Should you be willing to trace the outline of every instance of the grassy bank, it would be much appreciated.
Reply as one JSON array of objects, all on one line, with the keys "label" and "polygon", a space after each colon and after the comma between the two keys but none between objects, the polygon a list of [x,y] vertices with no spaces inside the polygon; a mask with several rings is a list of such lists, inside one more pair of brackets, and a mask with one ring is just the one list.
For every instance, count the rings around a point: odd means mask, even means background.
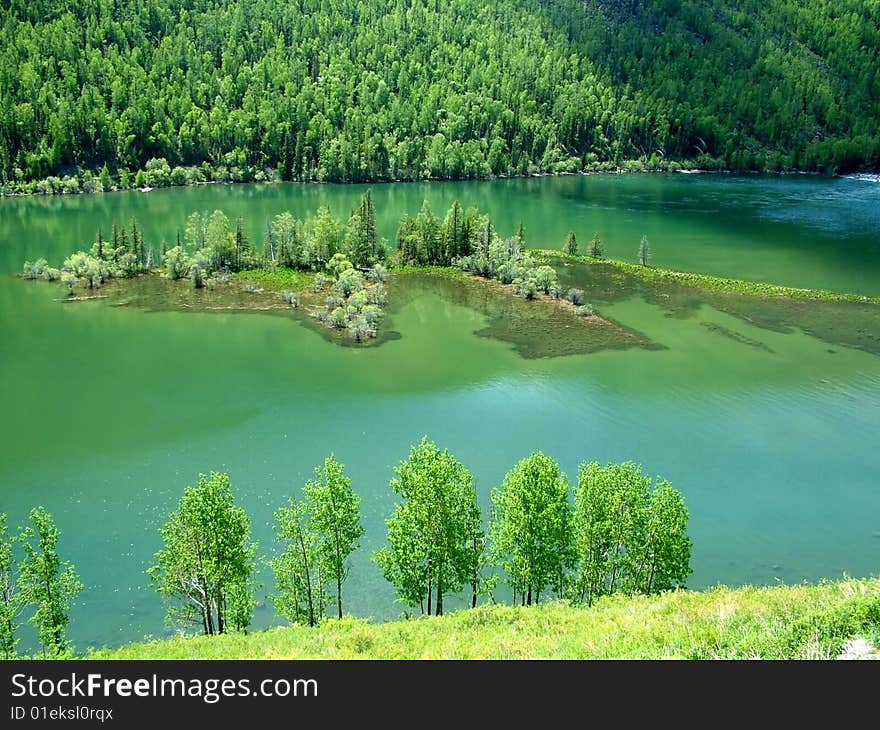
[{"label": "grassy bank", "polygon": [[278,628],[250,634],[218,637],[173,638],[95,652],[93,657],[105,659],[355,659],[517,659],[534,658],[567,659],[631,658],[635,659],[790,658],[832,658],[841,653],[847,641],[859,637],[880,646],[880,578],[807,585],[732,589],[721,587],[704,592],[679,592],[647,597],[612,597],[588,609],[560,603],[531,607],[487,606],[438,617],[375,623],[360,619],[328,620],[315,630],[304,627]]}]

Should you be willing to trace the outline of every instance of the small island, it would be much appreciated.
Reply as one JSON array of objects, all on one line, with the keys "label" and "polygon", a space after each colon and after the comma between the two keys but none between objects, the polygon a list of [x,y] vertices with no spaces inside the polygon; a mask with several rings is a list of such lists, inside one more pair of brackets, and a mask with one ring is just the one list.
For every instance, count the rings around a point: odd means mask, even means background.
[{"label": "small island", "polygon": [[[382,343],[382,323],[389,301],[389,290],[400,293],[406,280],[431,278],[436,286],[457,287],[459,298],[495,319],[518,320],[533,314],[545,332],[548,325],[565,336],[568,344],[542,349],[538,356],[649,344],[637,334],[601,316],[587,300],[583,288],[561,285],[556,269],[541,254],[527,250],[522,225],[516,236],[501,238],[489,217],[474,207],[464,208],[456,200],[441,221],[426,201],[417,216],[402,216],[395,247],[377,236],[372,194],[369,189],[344,224],[325,205],[302,221],[287,212],[276,215],[267,226],[261,250],[246,235],[241,217],[232,222],[223,211],[191,213],[172,246],[163,240],[157,249],[145,242],[139,222],[112,226],[109,239],[100,230],[90,248],[70,254],[57,269],[43,259],[25,262],[22,278],[60,282],[66,294],[60,301],[77,302],[106,298],[114,306],[138,305],[150,308],[204,311],[254,311],[302,314],[335,342],[362,345]],[[528,309],[518,304],[499,313],[498,301],[529,303]],[[586,329],[579,338],[563,331],[574,326]],[[477,302],[469,293],[476,285],[482,293]],[[499,337],[516,341],[510,332]]]}]

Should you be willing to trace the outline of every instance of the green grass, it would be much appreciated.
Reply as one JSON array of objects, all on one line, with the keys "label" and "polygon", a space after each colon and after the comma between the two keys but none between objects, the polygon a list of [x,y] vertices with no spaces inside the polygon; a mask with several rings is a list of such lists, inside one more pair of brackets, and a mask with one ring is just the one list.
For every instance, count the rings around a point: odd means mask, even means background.
[{"label": "green grass", "polygon": [[532,607],[486,606],[436,617],[374,623],[360,619],[328,620],[315,629],[297,626],[222,637],[180,637],[95,652],[90,658],[111,659],[570,659],[630,658],[635,659],[738,659],[829,658],[837,655],[847,640],[858,637],[880,645],[880,578],[805,585],[731,589],[722,586],[703,592],[678,591],[650,597],[610,597],[590,608],[573,606],[563,602]]},{"label": "green grass", "polygon": [[233,278],[241,282],[251,282],[265,288],[277,291],[288,289],[294,291],[300,291],[312,286],[316,274],[312,272],[288,269],[280,267],[274,270],[260,268],[241,271],[233,274]]}]

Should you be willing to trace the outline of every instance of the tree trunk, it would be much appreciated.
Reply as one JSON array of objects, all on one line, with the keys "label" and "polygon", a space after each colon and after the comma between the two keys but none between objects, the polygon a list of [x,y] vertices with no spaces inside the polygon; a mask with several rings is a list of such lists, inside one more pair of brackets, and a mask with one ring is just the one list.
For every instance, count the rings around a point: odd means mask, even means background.
[{"label": "tree trunk", "polygon": [[528,606],[532,605],[532,590],[531,585],[528,586],[527,601],[526,600]]},{"label": "tree trunk", "polygon": [[342,620],[343,614],[342,602],[341,593],[341,577],[337,574],[337,596],[338,618]]},{"label": "tree trunk", "polygon": [[442,573],[438,575],[437,588],[436,615],[440,616],[443,615],[443,601],[442,578]]},{"label": "tree trunk", "polygon": [[432,579],[429,578],[428,584],[428,588],[427,595],[428,593],[427,606],[427,615],[432,615],[432,600],[433,584]]},{"label": "tree trunk", "polygon": [[653,581],[655,576],[656,562],[652,560],[646,587],[646,594],[650,594],[652,589]]},{"label": "tree trunk", "polygon": [[614,555],[612,565],[613,565],[612,570],[609,587],[609,594],[613,594],[618,573],[618,561],[621,544],[619,538],[615,546]]},{"label": "tree trunk", "polygon": [[300,523],[299,528],[299,540],[303,563],[303,568],[305,573],[309,614],[309,624],[311,627],[315,626],[315,618],[314,603],[312,594],[311,577],[309,558],[305,545],[302,533],[302,526]]},{"label": "tree trunk", "polygon": [[479,575],[479,560],[477,539],[475,535],[473,539],[474,569],[472,577],[472,608],[475,608],[477,604]]}]

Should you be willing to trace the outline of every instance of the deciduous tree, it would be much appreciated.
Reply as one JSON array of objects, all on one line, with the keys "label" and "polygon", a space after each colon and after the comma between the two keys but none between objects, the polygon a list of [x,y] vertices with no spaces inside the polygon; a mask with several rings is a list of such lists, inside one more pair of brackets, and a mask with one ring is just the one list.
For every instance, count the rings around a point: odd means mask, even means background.
[{"label": "deciduous tree", "polygon": [[255,565],[255,546],[251,539],[250,521],[244,510],[235,504],[229,474],[213,472],[208,476],[200,473],[197,485],[186,487],[177,507],[160,531],[164,546],[155,556],[156,562],[148,571],[158,592],[176,602],[169,610],[168,619],[196,622],[207,635],[226,633],[229,629],[245,630],[251,621],[253,604],[253,573]]},{"label": "deciduous tree", "polygon": [[24,604],[19,586],[18,569],[13,552],[14,542],[13,536],[9,534],[7,526],[7,515],[0,513],[0,654],[7,660],[15,657],[17,642],[16,633],[19,627],[18,618]]},{"label": "deciduous tree", "polygon": [[658,481],[652,490],[651,481],[634,463],[600,465],[594,462],[580,465],[578,485],[575,491],[574,527],[579,563],[576,591],[578,599],[591,605],[600,596],[617,592],[631,593],[651,593],[682,585],[690,571],[690,541],[686,535],[688,516],[682,495],[665,480]]},{"label": "deciduous tree", "polygon": [[518,594],[522,603],[529,604],[539,602],[541,594],[549,589],[561,596],[565,587],[566,571],[573,565],[574,545],[571,529],[571,510],[568,481],[555,461],[541,452],[536,452],[523,459],[507,473],[500,488],[492,491],[494,512],[490,532],[496,564],[504,569],[514,593],[514,603]]},{"label": "deciduous tree", "polygon": [[350,556],[359,546],[364,530],[360,520],[360,499],[351,487],[351,480],[344,474],[344,466],[331,454],[315,471],[315,479],[306,483],[304,489],[305,497],[308,507],[310,525],[316,535],[321,576],[323,580],[335,583],[335,588],[338,618],[343,617],[342,585],[348,574]]},{"label": "deciduous tree", "polygon": [[388,529],[388,545],[373,556],[387,579],[394,584],[401,601],[410,606],[418,605],[423,612],[442,614],[444,609],[444,596],[472,583],[474,571],[474,540],[479,537],[481,521],[472,474],[446,450],[441,450],[426,437],[411,449],[409,459],[401,462],[395,469],[397,476],[391,483],[392,489],[402,498],[386,522]]},{"label": "deciduous tree", "polygon": [[30,620],[36,628],[39,641],[49,655],[58,656],[65,654],[70,647],[66,634],[72,600],[82,591],[83,586],[72,563],[60,559],[57,548],[60,533],[51,515],[42,506],[31,510],[29,517],[32,524],[23,529],[19,537],[25,554],[20,567],[19,584],[23,600],[37,608]]}]

